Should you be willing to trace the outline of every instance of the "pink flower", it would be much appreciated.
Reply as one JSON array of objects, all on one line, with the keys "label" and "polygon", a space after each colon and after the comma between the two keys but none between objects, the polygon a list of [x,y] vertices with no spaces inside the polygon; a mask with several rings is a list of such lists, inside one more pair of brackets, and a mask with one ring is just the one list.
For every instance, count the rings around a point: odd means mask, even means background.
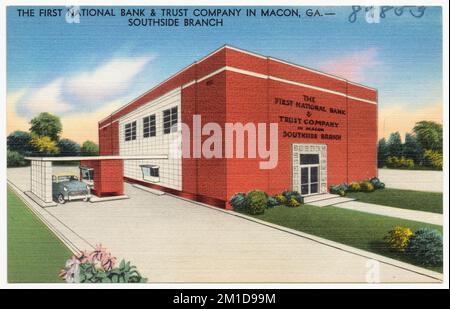
[{"label": "pink flower", "polygon": [[110,253],[107,253],[103,258],[101,261],[101,264],[103,268],[105,271],[109,271],[114,268],[115,264],[116,264],[117,260],[114,256],[113,258]]},{"label": "pink flower", "polygon": [[76,256],[72,256],[72,258],[66,261],[66,263],[65,268],[61,270],[60,275],[66,282],[71,283],[78,283],[80,282],[79,278],[80,270],[80,261]]},{"label": "pink flower", "polygon": [[107,254],[106,249],[107,248],[103,248],[101,244],[97,244],[95,250],[90,253],[88,258],[89,262],[94,263],[97,259],[97,261],[101,261],[106,254]]},{"label": "pink flower", "polygon": [[77,256],[77,258],[82,264],[88,262],[89,256],[90,253],[89,253],[85,251],[81,251]]}]

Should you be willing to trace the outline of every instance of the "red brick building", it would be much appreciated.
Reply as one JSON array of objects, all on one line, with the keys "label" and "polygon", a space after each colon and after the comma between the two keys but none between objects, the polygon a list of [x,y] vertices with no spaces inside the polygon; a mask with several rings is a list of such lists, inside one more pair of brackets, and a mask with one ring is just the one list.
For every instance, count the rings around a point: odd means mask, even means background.
[{"label": "red brick building", "polygon": [[[272,195],[289,188],[300,191],[305,195],[326,193],[330,185],[364,179],[376,176],[377,108],[377,90],[331,75],[277,59],[260,55],[228,46],[224,46],[182,70],[99,122],[100,155],[141,155],[166,154],[175,140],[180,138],[182,129],[170,130],[171,125],[183,123],[192,128],[194,115],[201,115],[201,123],[215,122],[223,128],[226,123],[278,123],[278,163],[274,169],[260,169],[261,158],[170,158],[163,160],[124,161],[123,171],[125,180],[164,190],[222,207],[234,193],[258,188]],[[203,142],[209,136],[201,136]]]}]

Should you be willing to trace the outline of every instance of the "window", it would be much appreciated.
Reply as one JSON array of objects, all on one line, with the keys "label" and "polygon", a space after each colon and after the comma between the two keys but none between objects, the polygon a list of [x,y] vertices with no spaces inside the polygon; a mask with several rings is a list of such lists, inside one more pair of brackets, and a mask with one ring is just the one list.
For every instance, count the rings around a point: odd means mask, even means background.
[{"label": "window", "polygon": [[319,155],[317,154],[300,154],[300,165],[306,165],[315,164],[319,164]]},{"label": "window", "polygon": [[177,130],[178,116],[178,108],[176,107],[172,107],[174,108],[168,109],[163,111],[163,130],[164,134],[168,134],[172,132],[176,132]]},{"label": "window", "polygon": [[144,138],[157,136],[156,135],[156,118],[154,114],[143,118],[143,136]]},{"label": "window", "polygon": [[136,138],[136,121],[133,121],[133,122],[125,124],[125,141],[135,140]]},{"label": "window", "polygon": [[144,181],[145,180],[147,180],[153,182],[159,182],[159,166],[155,165],[140,165],[142,172]]}]

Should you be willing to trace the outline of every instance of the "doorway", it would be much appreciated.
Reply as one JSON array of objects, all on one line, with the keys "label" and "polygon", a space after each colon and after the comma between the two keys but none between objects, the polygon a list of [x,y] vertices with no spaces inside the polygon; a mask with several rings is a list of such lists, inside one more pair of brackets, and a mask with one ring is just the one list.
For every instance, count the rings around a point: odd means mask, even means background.
[{"label": "doorway", "polygon": [[326,145],[318,144],[293,144],[292,149],[292,164],[293,190],[298,191],[301,195],[306,196],[323,193],[327,193],[327,176]]},{"label": "doorway", "polygon": [[319,154],[300,154],[300,181],[301,189],[300,191],[301,195],[308,195],[315,194],[319,193],[320,182],[319,181],[320,177],[319,176],[320,171],[319,168]]}]

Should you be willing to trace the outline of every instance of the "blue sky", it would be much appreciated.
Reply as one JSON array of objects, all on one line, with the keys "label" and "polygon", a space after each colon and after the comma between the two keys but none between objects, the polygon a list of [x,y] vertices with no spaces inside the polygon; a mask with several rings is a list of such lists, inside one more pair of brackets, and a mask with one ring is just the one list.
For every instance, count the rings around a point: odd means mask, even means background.
[{"label": "blue sky", "polygon": [[[397,17],[391,10],[379,24],[368,24],[360,13],[357,23],[348,22],[351,7],[322,7],[321,12],[336,12],[335,16],[308,18],[285,17],[281,18],[255,17],[225,18],[223,27],[211,28],[184,28],[127,27],[127,17],[81,17],[80,24],[68,24],[63,17],[50,18],[44,17],[23,18],[17,16],[16,7],[9,7],[7,13],[7,55],[8,131],[22,128],[30,118],[40,111],[50,109],[67,121],[65,134],[77,140],[93,135],[91,128],[83,133],[75,132],[77,119],[90,122],[87,127],[92,128],[96,125],[95,117],[105,114],[135,97],[189,64],[225,44],[231,45],[343,76],[379,89],[379,99],[381,136],[393,128],[398,119],[419,117],[438,120],[442,101],[442,31],[441,8],[428,6],[422,18],[414,18],[407,12]],[[110,77],[111,73],[117,72],[117,78]],[[99,79],[104,81],[101,85],[95,83]],[[399,130],[407,131],[407,127]]]}]

